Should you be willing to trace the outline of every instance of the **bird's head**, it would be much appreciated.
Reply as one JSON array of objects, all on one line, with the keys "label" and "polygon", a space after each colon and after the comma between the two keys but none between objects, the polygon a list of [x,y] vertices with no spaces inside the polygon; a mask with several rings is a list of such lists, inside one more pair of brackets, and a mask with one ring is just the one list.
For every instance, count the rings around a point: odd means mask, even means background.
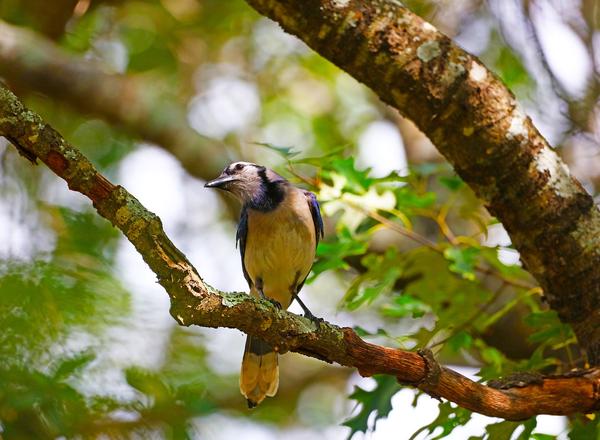
[{"label": "bird's head", "polygon": [[266,167],[247,162],[234,162],[226,167],[218,177],[206,183],[204,187],[221,189],[229,192],[244,204],[261,201],[270,195],[274,186],[286,181],[285,179]]}]

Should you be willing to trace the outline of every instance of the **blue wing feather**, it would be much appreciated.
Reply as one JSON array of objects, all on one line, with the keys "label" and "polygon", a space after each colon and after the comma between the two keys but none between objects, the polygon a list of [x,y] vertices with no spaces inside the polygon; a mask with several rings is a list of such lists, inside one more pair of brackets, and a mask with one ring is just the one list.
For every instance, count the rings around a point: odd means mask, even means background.
[{"label": "blue wing feather", "polygon": [[307,198],[311,213],[315,229],[316,235],[316,242],[318,246],[318,242],[319,244],[320,239],[324,237],[324,229],[322,217],[321,217],[319,204],[315,195],[308,191],[304,191]]},{"label": "blue wing feather", "polygon": [[[320,212],[320,207],[315,194],[308,191],[304,191],[311,213],[316,234],[316,245],[318,245],[320,239],[324,237],[324,227],[322,218]],[[299,293],[303,286],[308,276],[308,274],[306,278],[299,283],[296,289],[296,293]]]},{"label": "blue wing feather", "polygon": [[250,288],[252,288],[253,283],[245,267],[244,259],[245,255],[246,242],[248,229],[248,216],[247,207],[243,207],[241,212],[236,234],[236,246],[240,245],[239,246],[240,253],[241,257],[241,262],[244,276],[249,285]]}]

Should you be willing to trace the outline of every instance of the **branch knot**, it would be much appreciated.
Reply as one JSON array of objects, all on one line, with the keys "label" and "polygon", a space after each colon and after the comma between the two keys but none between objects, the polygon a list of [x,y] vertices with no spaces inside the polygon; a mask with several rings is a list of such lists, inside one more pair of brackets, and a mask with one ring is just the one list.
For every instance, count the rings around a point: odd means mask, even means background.
[{"label": "branch knot", "polygon": [[416,387],[424,391],[432,397],[441,401],[441,399],[439,395],[432,390],[438,389],[438,385],[442,372],[442,368],[435,358],[432,351],[428,348],[427,348],[417,350],[417,354],[423,359],[425,366],[425,373],[423,377],[417,381],[411,382],[403,381],[397,378],[399,383]]},{"label": "branch knot", "polygon": [[[419,381],[415,385],[415,386],[424,390],[425,391],[436,388],[438,384],[442,369],[439,363],[435,359],[432,351],[428,347],[423,349],[419,349],[417,353],[422,357],[425,363],[426,368],[424,377]],[[440,397],[434,396],[434,397],[438,398]]]}]

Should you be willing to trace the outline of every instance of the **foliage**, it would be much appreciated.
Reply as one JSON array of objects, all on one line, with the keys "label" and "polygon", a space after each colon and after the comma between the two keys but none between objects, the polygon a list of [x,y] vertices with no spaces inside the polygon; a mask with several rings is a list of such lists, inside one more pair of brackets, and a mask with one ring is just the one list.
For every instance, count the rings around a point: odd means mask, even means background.
[{"label": "foliage", "polygon": [[[382,179],[371,178],[368,170],[357,170],[353,160],[325,156],[320,159],[316,177],[310,181],[320,197],[324,212],[337,220],[337,234],[328,237],[319,249],[317,267],[328,266],[355,271],[346,293],[341,300],[340,307],[353,311],[369,306],[376,307],[384,321],[416,321],[417,329],[410,335],[383,333],[387,337],[405,344],[426,345],[444,343],[443,352],[450,356],[467,355],[479,358],[483,365],[479,374],[485,381],[518,371],[552,371],[563,364],[555,357],[558,352],[569,362],[573,362],[573,351],[577,351],[572,330],[560,322],[554,312],[547,310],[537,297],[539,290],[520,266],[505,264],[498,258],[501,248],[484,246],[474,238],[481,230],[482,213],[475,213],[455,203],[459,196],[468,198],[468,189],[446,169],[414,169],[406,176],[391,175]],[[506,316],[517,311],[526,314],[527,338],[534,348],[529,359],[513,360],[486,342],[486,334]],[[345,423],[354,432],[375,429],[369,415],[375,414],[375,421],[389,413],[392,394],[388,383],[378,379],[376,388],[369,392],[358,389],[350,396],[361,404],[360,412]],[[438,418],[415,433],[428,432],[436,438],[442,438],[470,420],[470,412],[447,403],[442,403]],[[396,232],[400,240],[400,253],[396,243],[377,252],[369,246],[383,228]],[[501,438],[499,432],[512,432],[521,426],[529,433],[536,425],[529,422],[489,426],[488,438]],[[415,231],[415,226],[421,224],[424,219],[433,219],[439,229],[435,242]],[[342,255],[339,249],[350,249],[348,237],[368,250],[358,261],[349,253]],[[295,169],[303,160],[287,156],[288,168],[292,175],[307,181]],[[384,194],[393,194],[393,203],[372,203]],[[428,194],[443,194],[444,189],[450,192],[446,199],[429,198]],[[449,230],[448,218],[458,225],[457,230]],[[494,224],[495,219],[487,217],[486,226]],[[408,247],[407,240],[414,242],[418,247]],[[475,204],[471,209],[480,210]]]}]

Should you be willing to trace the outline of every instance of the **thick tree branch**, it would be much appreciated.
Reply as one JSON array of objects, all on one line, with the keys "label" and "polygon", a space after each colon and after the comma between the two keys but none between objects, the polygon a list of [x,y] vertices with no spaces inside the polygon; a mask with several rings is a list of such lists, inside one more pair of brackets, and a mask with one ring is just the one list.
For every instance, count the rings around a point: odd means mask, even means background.
[{"label": "thick tree branch", "polygon": [[200,135],[189,126],[185,107],[173,99],[162,95],[154,85],[137,77],[106,73],[97,63],[70,55],[50,41],[28,30],[0,22],[0,74],[15,83],[44,93],[66,102],[85,113],[91,113],[117,124],[144,140],[160,145],[175,156],[191,175],[207,179],[213,177],[215,170],[224,168],[228,159],[224,146]]},{"label": "thick tree branch", "polygon": [[383,101],[393,106],[416,123],[484,202],[491,213],[499,218],[509,233],[527,269],[539,281],[552,308],[556,310],[563,321],[572,325],[592,364],[600,366],[600,210],[523,112],[510,91],[474,57],[463,51],[432,26],[393,0],[245,0],[255,9],[278,22],[288,32],[298,36],[320,54],[374,90]]},{"label": "thick tree branch", "polygon": [[591,412],[600,408],[600,369],[591,369],[567,376],[540,377],[535,380],[516,383],[504,383],[502,389],[481,385],[451,370],[439,366],[427,351],[417,353],[379,346],[363,341],[352,329],[343,328],[324,322],[318,328],[310,320],[275,308],[268,301],[255,299],[243,293],[222,293],[203,282],[196,270],[165,234],[159,218],[147,210],[123,188],[112,184],[76,149],[69,144],[37,115],[23,107],[16,97],[4,87],[0,87],[0,135],[10,139],[20,153],[30,160],[40,160],[67,182],[69,188],[87,196],[100,214],[121,230],[142,256],[171,298],[171,315],[182,325],[193,325],[236,328],[246,333],[261,337],[281,352],[294,351],[326,361],[357,368],[362,375],[368,376],[378,373],[394,375],[401,382],[415,386],[436,397],[443,397],[471,410],[484,414],[514,420],[525,419],[537,414],[571,414],[577,412]]}]

